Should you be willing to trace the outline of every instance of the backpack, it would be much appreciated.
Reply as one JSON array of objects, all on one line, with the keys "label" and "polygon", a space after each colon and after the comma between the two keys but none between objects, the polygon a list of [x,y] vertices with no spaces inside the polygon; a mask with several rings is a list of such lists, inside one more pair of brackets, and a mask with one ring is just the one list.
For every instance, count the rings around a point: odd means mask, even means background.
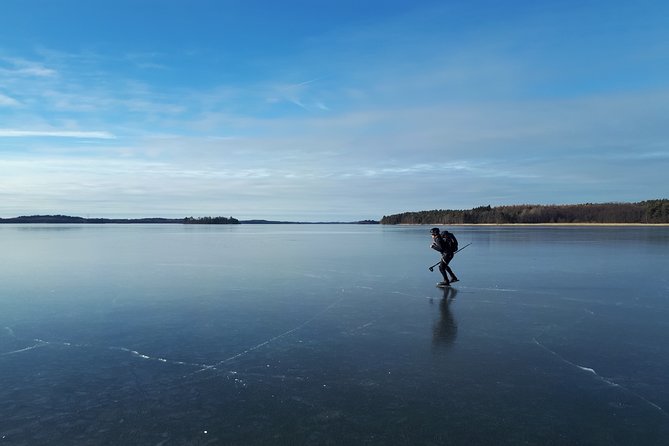
[{"label": "backpack", "polygon": [[458,249],[458,242],[455,236],[451,233],[447,231],[443,231],[443,238],[450,252],[451,252],[455,253]]}]

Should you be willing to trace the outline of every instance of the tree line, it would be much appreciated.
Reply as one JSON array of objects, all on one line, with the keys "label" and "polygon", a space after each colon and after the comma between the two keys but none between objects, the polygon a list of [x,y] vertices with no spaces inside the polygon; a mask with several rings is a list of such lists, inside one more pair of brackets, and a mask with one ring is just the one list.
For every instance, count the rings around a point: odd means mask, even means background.
[{"label": "tree line", "polygon": [[25,223],[70,224],[169,224],[240,224],[239,220],[232,217],[206,217],[196,218],[192,217],[180,218],[149,218],[127,219],[105,218],[85,218],[76,216],[56,215],[34,215],[9,218],[0,218],[0,224],[5,223]]},{"label": "tree line", "polygon": [[595,204],[591,203],[570,205],[516,205],[492,207],[488,205],[466,210],[434,210],[402,213],[385,216],[380,220],[381,224],[528,224],[555,223],[635,223],[648,224],[669,223],[669,199],[658,199],[632,203],[603,203]]},{"label": "tree line", "polygon": [[183,224],[239,224],[240,222],[236,218],[230,217],[228,218],[219,216],[217,217],[212,217],[208,216],[206,217],[202,217],[198,218],[188,217],[183,220]]}]

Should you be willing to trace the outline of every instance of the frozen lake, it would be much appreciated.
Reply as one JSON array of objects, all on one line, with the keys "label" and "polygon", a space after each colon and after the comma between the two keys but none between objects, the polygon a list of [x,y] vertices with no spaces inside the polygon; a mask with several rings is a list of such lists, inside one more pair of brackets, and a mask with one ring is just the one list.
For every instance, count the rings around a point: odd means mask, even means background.
[{"label": "frozen lake", "polygon": [[434,286],[441,276],[426,269],[439,258],[430,248],[429,228],[350,225],[0,225],[0,445],[205,445],[301,445],[522,445],[665,445],[669,436],[669,227],[449,227],[463,245],[470,243],[450,264],[462,281],[446,292]]}]

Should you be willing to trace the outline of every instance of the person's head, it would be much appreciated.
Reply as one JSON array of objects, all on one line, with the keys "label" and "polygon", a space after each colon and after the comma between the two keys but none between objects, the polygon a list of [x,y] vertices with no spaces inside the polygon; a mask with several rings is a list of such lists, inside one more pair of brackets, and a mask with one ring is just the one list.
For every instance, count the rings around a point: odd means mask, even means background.
[{"label": "person's head", "polygon": [[440,234],[440,229],[435,227],[431,229],[430,232],[433,237],[435,236],[439,236]]}]

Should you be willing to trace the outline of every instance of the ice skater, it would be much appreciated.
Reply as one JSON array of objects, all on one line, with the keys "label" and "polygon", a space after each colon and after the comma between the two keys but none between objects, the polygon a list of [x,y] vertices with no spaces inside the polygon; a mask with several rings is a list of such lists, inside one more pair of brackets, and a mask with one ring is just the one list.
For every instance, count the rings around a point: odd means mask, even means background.
[{"label": "ice skater", "polygon": [[430,230],[432,238],[431,248],[441,253],[441,259],[439,263],[439,268],[444,280],[436,285],[443,287],[450,286],[450,283],[456,282],[459,280],[455,275],[449,265],[449,264],[458,248],[458,243],[456,237],[451,233],[445,230],[442,234],[439,229],[435,227]]}]

